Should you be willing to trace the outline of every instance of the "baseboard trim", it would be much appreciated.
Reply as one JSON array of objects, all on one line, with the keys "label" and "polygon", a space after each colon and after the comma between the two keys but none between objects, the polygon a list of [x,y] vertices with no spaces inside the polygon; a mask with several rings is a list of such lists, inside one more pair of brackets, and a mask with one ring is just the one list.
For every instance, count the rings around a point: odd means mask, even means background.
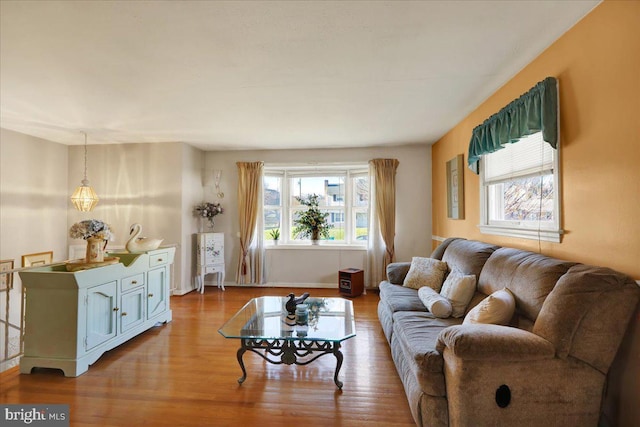
[{"label": "baseboard trim", "polygon": [[[330,283],[279,283],[271,282],[263,284],[238,284],[234,282],[224,284],[225,288],[237,287],[240,288],[244,287],[281,288],[295,288],[326,289],[338,289],[338,284]],[[194,289],[185,290],[181,289],[174,289],[170,292],[172,296],[182,296],[194,291],[196,291],[195,287]],[[365,287],[365,291],[379,292],[378,287]],[[209,284],[205,283],[205,287],[217,288],[217,284],[213,283]]]},{"label": "baseboard trim", "polygon": [[[225,283],[224,286],[227,287],[246,287],[248,286],[274,288],[325,288],[329,289],[333,288],[338,289],[338,283],[301,283],[297,282],[293,283],[270,282],[263,284],[238,284],[234,282],[232,283]],[[214,284],[210,284],[212,285],[205,284],[205,286],[217,286]]]}]

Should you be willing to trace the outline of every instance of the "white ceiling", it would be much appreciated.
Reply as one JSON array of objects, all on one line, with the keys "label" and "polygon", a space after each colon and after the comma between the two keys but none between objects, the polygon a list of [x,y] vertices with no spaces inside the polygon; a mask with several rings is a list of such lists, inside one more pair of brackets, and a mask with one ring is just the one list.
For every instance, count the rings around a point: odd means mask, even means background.
[{"label": "white ceiling", "polygon": [[184,142],[207,150],[342,147],[353,147],[435,142],[600,2],[596,0],[580,1],[309,1],[305,2],[141,1],[0,1],[0,127],[70,145],[84,143],[80,130],[89,133],[89,143]]}]

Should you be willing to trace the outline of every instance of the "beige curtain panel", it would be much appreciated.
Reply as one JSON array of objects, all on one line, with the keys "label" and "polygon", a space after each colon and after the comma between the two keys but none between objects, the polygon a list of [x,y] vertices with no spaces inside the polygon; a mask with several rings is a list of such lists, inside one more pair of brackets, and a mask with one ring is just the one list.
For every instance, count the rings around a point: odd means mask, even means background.
[{"label": "beige curtain panel", "polygon": [[395,180],[397,168],[399,164],[398,159],[374,159],[369,162],[374,167],[375,189],[375,208],[379,223],[380,233],[386,246],[381,266],[382,270],[380,273],[384,277],[387,265],[394,261],[395,253],[394,241],[395,237],[395,221],[396,189]]},{"label": "beige curtain panel", "polygon": [[262,181],[264,162],[237,162],[238,172],[238,200],[240,235],[240,256],[237,268],[236,282],[240,284],[254,281],[258,283],[262,280],[261,274],[262,268],[262,260],[258,257],[250,257],[250,249],[254,236],[258,219]]}]

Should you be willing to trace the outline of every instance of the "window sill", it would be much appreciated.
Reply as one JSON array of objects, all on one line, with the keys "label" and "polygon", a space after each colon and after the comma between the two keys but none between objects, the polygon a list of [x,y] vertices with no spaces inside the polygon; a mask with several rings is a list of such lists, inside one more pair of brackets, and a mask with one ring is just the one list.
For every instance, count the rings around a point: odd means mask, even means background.
[{"label": "window sill", "polygon": [[266,250],[343,250],[366,251],[368,246],[360,245],[335,244],[327,243],[321,243],[317,245],[312,245],[311,243],[291,244],[283,244],[281,243],[276,245],[268,243],[264,245]]},{"label": "window sill", "polygon": [[560,243],[563,234],[563,230],[545,230],[531,229],[507,227],[491,225],[480,225],[478,226],[482,234],[488,234],[511,237],[528,239],[546,241]]}]

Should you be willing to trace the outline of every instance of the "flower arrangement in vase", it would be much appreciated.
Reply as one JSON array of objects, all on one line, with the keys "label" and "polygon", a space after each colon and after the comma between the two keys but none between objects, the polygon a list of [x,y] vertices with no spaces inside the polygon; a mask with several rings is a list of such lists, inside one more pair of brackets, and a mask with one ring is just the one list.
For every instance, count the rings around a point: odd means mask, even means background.
[{"label": "flower arrangement in vase", "polygon": [[87,241],[86,262],[88,263],[104,261],[104,254],[108,241],[113,239],[113,234],[109,225],[99,220],[92,219],[86,220],[73,224],[69,231],[70,238],[83,239]]},{"label": "flower arrangement in vase", "polygon": [[329,213],[319,211],[319,195],[313,194],[304,198],[296,196],[296,200],[301,204],[308,207],[306,211],[296,212],[294,219],[294,224],[293,235],[297,238],[310,238],[315,245],[321,237],[329,239],[329,230],[334,226],[328,223],[327,219]]},{"label": "flower arrangement in vase", "polygon": [[209,202],[203,202],[194,208],[194,212],[196,216],[207,219],[210,228],[214,228],[214,217],[225,212],[220,202],[215,203]]}]

